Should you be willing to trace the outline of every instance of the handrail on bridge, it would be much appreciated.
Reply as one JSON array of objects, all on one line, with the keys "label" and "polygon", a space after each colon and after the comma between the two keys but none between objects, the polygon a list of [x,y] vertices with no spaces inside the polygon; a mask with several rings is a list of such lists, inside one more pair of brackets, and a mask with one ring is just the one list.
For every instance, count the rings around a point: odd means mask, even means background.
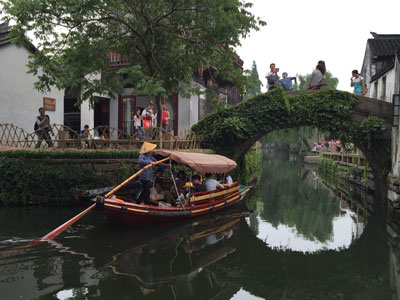
[{"label": "handrail on bridge", "polygon": [[[0,147],[19,148],[27,149],[36,147],[45,148],[49,147],[49,142],[51,141],[50,145],[58,149],[78,148],[97,149],[118,149],[122,150],[127,149],[132,150],[139,149],[144,141],[150,141],[157,144],[158,148],[163,149],[188,150],[199,149],[200,145],[194,132],[187,130],[182,131],[178,136],[174,136],[171,132],[158,127],[153,128],[147,131],[144,137],[137,134],[130,135],[118,129],[107,126],[99,126],[91,129],[81,134],[67,126],[59,124],[51,124],[50,129],[45,131],[40,130],[30,133],[20,127],[10,123],[0,123]],[[43,140],[39,142],[43,137]]]}]

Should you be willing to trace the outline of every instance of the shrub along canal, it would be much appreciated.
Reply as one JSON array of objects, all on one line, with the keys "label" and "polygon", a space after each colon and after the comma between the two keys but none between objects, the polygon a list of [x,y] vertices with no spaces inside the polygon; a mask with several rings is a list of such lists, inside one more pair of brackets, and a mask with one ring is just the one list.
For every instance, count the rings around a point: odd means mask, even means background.
[{"label": "shrub along canal", "polygon": [[373,196],[347,184],[321,180],[322,175],[303,166],[297,157],[285,152],[264,155],[259,185],[240,205],[216,214],[188,222],[174,224],[128,228],[107,222],[94,213],[89,214],[51,242],[20,250],[8,250],[21,242],[38,238],[82,210],[77,208],[0,208],[0,294],[3,299],[237,299],[398,299],[398,281],[393,275],[399,267],[386,233],[386,219],[382,209],[373,207]]}]

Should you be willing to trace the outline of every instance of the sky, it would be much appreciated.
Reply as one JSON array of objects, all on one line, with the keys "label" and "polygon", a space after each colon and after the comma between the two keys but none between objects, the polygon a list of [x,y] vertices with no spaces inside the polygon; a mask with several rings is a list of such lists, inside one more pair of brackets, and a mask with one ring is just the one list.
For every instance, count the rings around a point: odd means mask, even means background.
[{"label": "sky", "polygon": [[237,52],[244,61],[244,69],[251,69],[252,63],[256,62],[260,79],[264,86],[261,90],[265,91],[266,81],[265,76],[269,69],[270,63],[275,63],[280,69],[280,74],[286,71],[290,75],[311,73],[319,60],[324,60],[328,70],[339,79],[338,89],[351,91],[350,83],[351,71],[355,69],[361,71],[367,40],[372,37],[370,32],[375,32],[381,34],[400,34],[400,0],[361,0],[357,1],[331,0],[307,0],[303,1],[293,0],[279,1],[257,0],[246,0],[254,4],[250,11],[256,16],[268,23],[259,32],[252,31],[249,37],[242,40],[242,46],[237,48]]}]

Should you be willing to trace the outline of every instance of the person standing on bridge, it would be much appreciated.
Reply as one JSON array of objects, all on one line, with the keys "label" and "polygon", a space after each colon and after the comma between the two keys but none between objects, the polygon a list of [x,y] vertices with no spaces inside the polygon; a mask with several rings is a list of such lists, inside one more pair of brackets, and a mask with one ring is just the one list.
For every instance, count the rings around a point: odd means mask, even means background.
[{"label": "person standing on bridge", "polygon": [[355,94],[362,95],[364,96],[367,92],[364,79],[358,72],[358,70],[353,70],[352,72],[351,83],[351,87],[354,87],[354,91],[353,91]]},{"label": "person standing on bridge", "polygon": [[319,89],[321,86],[321,81],[323,78],[325,74],[325,65],[323,64],[317,64],[316,68],[313,71],[311,75],[311,77],[308,84],[308,89]]},{"label": "person standing on bridge", "polygon": [[275,63],[271,63],[270,66],[270,71],[266,76],[265,78],[267,79],[267,86],[268,90],[272,90],[275,86],[275,82],[280,79],[279,74],[278,76],[279,68],[276,68],[276,67]]}]

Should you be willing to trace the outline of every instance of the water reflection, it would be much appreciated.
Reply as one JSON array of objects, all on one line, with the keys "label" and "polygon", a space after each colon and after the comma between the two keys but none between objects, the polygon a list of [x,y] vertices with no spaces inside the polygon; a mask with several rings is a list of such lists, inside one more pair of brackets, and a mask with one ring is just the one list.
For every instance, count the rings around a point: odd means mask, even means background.
[{"label": "water reflection", "polygon": [[256,202],[251,205],[258,212],[258,216],[250,217],[249,224],[255,234],[269,246],[275,249],[280,249],[307,252],[312,252],[324,250],[348,248],[354,240],[360,237],[368,219],[368,209],[365,211],[365,199],[371,196],[353,188],[351,190],[336,183],[335,187],[328,187],[319,177],[316,171],[303,168],[297,157],[288,153],[286,155],[279,152],[277,157],[269,151],[267,159],[264,163],[261,180],[262,184],[255,197]]},{"label": "water reflection", "polygon": [[[249,210],[244,205],[189,222],[168,225],[127,228],[107,223],[93,214],[88,215],[53,242],[18,251],[4,251],[7,246],[15,245],[16,241],[37,238],[71,217],[77,211],[33,210],[19,210],[1,209],[0,214],[0,292],[1,299],[180,299],[370,299],[395,299],[392,293],[399,289],[398,253],[387,245],[384,216],[375,212],[371,217],[370,197],[354,188],[327,181],[323,184],[320,179],[321,175],[301,167],[296,156],[281,155],[283,159],[265,161],[260,189],[255,190],[246,200]],[[280,251],[282,248],[300,251]]]},{"label": "water reflection", "polygon": [[[0,248],[0,293],[4,299],[37,299],[52,295],[61,300],[97,298],[106,299],[128,299],[146,297],[161,299],[199,299],[199,294],[204,300],[223,295],[229,298],[239,291],[241,287],[220,283],[212,272],[205,271],[208,266],[217,262],[236,251],[236,246],[231,241],[233,234],[239,229],[242,218],[250,213],[243,204],[210,217],[200,218],[192,222],[158,226],[149,229],[123,228],[94,220],[95,216],[90,216],[87,220],[88,224],[81,224],[71,230],[62,238],[62,242],[52,242],[21,250],[9,250],[9,246],[15,244],[14,240],[6,239]],[[34,219],[28,211],[25,220]],[[90,225],[90,221],[97,223],[97,226]]]}]

